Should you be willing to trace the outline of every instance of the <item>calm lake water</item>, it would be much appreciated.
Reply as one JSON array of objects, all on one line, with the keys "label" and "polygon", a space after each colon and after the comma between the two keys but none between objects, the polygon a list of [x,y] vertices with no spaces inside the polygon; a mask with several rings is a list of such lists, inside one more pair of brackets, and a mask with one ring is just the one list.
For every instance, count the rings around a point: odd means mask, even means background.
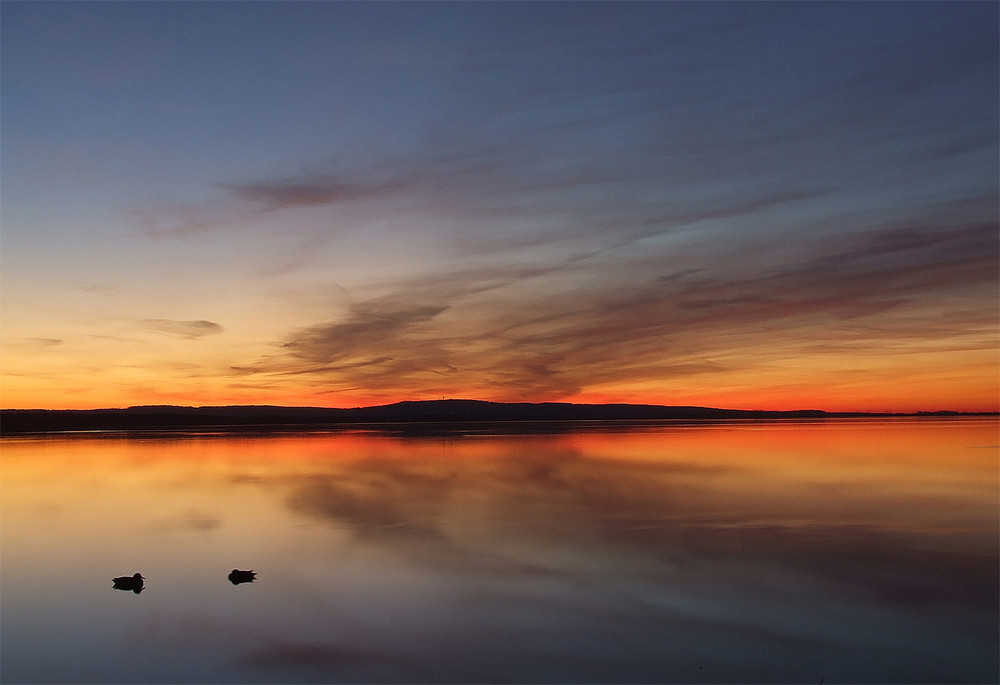
[{"label": "calm lake water", "polygon": [[[217,434],[102,434],[1,440],[0,675],[4,683],[652,682],[998,682],[998,517],[1000,513],[998,422],[981,419],[587,427],[533,434],[480,430],[421,437],[362,431],[240,436]],[[111,578],[139,571],[147,578],[142,593],[112,589]],[[226,577],[233,568],[257,570],[257,581],[233,586]]]}]

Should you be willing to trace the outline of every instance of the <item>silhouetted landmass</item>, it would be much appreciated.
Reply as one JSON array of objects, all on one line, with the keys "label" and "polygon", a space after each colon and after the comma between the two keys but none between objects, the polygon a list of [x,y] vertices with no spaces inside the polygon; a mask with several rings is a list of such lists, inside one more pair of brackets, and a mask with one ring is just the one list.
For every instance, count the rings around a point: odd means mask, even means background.
[{"label": "silhouetted landmass", "polygon": [[70,410],[27,410],[9,409],[0,411],[0,435],[62,431],[215,429],[233,431],[356,426],[362,424],[401,424],[431,426],[446,424],[523,422],[597,422],[675,420],[700,421],[746,419],[813,419],[862,417],[996,415],[996,413],[966,414],[951,411],[919,412],[915,414],[835,412],[816,410],[774,411],[721,409],[704,407],[625,404],[501,403],[472,400],[434,400],[430,401],[406,401],[388,405],[347,409],[304,407],[258,406],[185,407],[181,406],[138,406],[120,409]]}]

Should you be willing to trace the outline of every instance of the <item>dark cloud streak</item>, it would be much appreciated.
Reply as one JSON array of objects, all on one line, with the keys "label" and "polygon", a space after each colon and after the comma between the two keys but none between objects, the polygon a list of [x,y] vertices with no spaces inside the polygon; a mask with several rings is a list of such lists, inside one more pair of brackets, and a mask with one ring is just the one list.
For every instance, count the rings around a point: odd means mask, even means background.
[{"label": "dark cloud streak", "polygon": [[408,187],[413,182],[405,180],[394,180],[368,183],[355,181],[344,181],[339,176],[326,174],[307,174],[301,176],[269,180],[234,183],[218,183],[218,187],[244,200],[259,203],[268,211],[298,207],[305,207],[355,201],[370,201]]},{"label": "dark cloud streak", "polygon": [[433,319],[447,309],[447,306],[414,306],[403,308],[388,308],[373,303],[352,305],[347,321],[310,327],[297,332],[283,347],[293,356],[311,362],[327,363],[361,351],[395,348],[409,329]]}]

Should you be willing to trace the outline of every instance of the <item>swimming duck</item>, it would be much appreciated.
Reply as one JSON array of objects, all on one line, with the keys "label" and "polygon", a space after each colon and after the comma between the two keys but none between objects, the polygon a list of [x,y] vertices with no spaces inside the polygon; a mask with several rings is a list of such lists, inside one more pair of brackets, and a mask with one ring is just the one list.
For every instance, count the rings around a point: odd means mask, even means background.
[{"label": "swimming duck", "polygon": [[114,589],[125,590],[132,590],[135,594],[139,594],[144,589],[144,578],[141,573],[137,572],[131,576],[116,577],[112,579]]},{"label": "swimming duck", "polygon": [[229,581],[236,586],[241,583],[252,582],[255,580],[256,571],[250,570],[243,570],[233,569],[228,576]]}]

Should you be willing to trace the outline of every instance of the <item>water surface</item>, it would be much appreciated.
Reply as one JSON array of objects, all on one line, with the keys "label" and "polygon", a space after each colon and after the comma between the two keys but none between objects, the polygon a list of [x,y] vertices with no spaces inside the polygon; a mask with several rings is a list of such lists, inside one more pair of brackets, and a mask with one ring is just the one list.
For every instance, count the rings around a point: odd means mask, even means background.
[{"label": "water surface", "polygon": [[[998,424],[982,419],[733,423],[696,425],[592,426],[535,435],[486,430],[414,437],[363,431],[240,436],[220,434],[96,434],[2,439],[0,678],[5,682],[692,682],[996,682],[998,678]],[[142,593],[112,589],[111,578],[140,571],[146,578]],[[257,570],[257,581],[233,586],[226,577],[233,568]]]}]

